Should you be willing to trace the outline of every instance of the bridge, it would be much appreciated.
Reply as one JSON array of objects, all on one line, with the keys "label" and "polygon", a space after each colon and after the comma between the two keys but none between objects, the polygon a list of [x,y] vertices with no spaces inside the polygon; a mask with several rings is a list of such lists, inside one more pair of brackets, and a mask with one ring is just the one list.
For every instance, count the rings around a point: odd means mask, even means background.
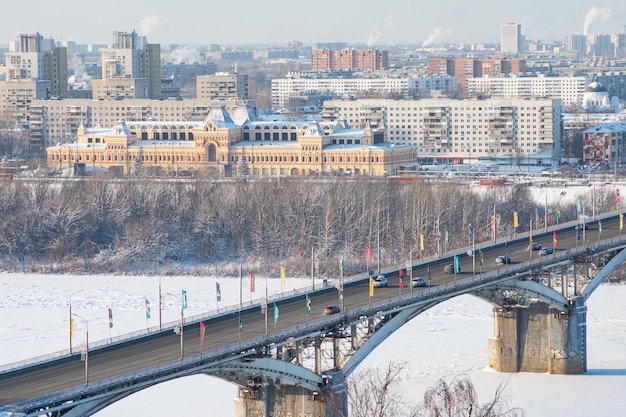
[{"label": "bridge", "polygon": [[[408,321],[437,304],[463,294],[472,294],[494,305],[495,335],[488,340],[490,366],[499,371],[574,374],[586,372],[586,300],[602,281],[626,259],[626,234],[622,234],[622,217],[618,212],[588,220],[586,227],[574,221],[540,233],[511,235],[505,240],[470,246],[466,249],[414,264],[404,278],[405,289],[399,286],[399,270],[384,270],[390,286],[375,289],[371,296],[369,276],[341,280],[338,285],[297,290],[245,307],[181,319],[182,323],[171,323],[148,331],[90,345],[87,353],[63,351],[36,360],[11,364],[0,369],[0,411],[13,416],[90,416],[109,405],[140,390],[175,378],[197,374],[209,374],[239,385],[239,399],[235,406],[236,416],[346,416],[346,379],[372,350]],[[558,244],[553,254],[544,256],[528,248],[531,240],[547,247],[553,247],[553,231],[557,232]],[[320,306],[342,304],[341,313],[320,317]],[[267,311],[275,302],[280,309],[280,321],[268,323]],[[410,285],[410,277],[425,277],[428,286],[416,288]],[[455,256],[459,267],[458,273],[444,273],[444,266],[454,263]],[[497,265],[493,259],[506,253],[512,263]],[[307,314],[306,299],[316,306],[317,314]],[[206,330],[206,338],[200,342],[200,322]]]}]

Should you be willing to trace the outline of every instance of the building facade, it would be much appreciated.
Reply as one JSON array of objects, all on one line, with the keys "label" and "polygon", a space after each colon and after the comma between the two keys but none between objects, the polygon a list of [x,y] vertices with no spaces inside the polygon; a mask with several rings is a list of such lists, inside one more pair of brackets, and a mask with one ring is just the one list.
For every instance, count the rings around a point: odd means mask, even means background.
[{"label": "building facade", "polygon": [[477,78],[471,78],[467,80],[467,95],[470,97],[480,97],[478,96],[497,98],[525,99],[544,98],[557,98],[561,100],[564,106],[575,105],[582,99],[586,85],[590,82],[589,77],[583,76],[558,77],[554,76],[545,76],[541,74],[535,76],[485,76]]},{"label": "building facade", "polygon": [[358,100],[332,100],[324,103],[323,116],[327,119],[345,119],[350,125],[357,126],[364,123],[386,127],[387,142],[413,146],[417,149],[419,159],[424,162],[464,163],[482,160],[491,160],[506,163],[528,163],[550,165],[560,159],[562,105],[560,99],[540,99],[532,100],[510,99],[480,99],[460,100],[440,98],[439,99],[401,100],[362,99]]},{"label": "building facade", "polygon": [[213,107],[203,122],[188,122],[118,121],[113,128],[105,129],[99,126],[88,129],[80,124],[76,141],[47,148],[48,167],[73,169],[77,166],[108,169],[115,174],[144,173],[170,176],[200,170],[211,170],[221,175],[237,174],[254,176],[347,174],[384,176],[396,172],[401,166],[414,162],[416,157],[415,149],[408,146],[398,146],[385,143],[384,129],[374,129],[368,126],[363,129],[352,129],[346,122],[258,121],[249,113],[245,121],[236,122],[224,107]]},{"label": "building facade", "polygon": [[145,36],[140,36],[134,31],[130,33],[114,31],[113,34],[113,42],[110,48],[101,49],[102,75],[102,79],[104,83],[110,82],[114,83],[116,79],[133,78],[143,78],[147,79],[148,87],[148,98],[153,99],[161,99],[161,93],[160,44],[148,44]]},{"label": "building facade", "polygon": [[213,75],[205,75],[196,77],[196,95],[197,99],[216,101],[226,101],[234,99],[239,99],[246,100],[248,97],[248,76],[244,74],[217,73]]},{"label": "building facade", "polygon": [[626,158],[626,122],[608,123],[591,127],[583,132],[583,163],[586,165],[610,165],[615,169],[624,167],[624,162]]},{"label": "building facade", "polygon": [[356,50],[348,48],[338,50],[324,49],[313,49],[311,56],[312,71],[371,71],[385,69],[389,69],[389,64],[388,51],[381,51],[376,49],[360,50]]},{"label": "building facade", "polygon": [[357,96],[363,94],[370,94],[379,96],[400,95],[404,96],[418,92],[429,92],[435,90],[450,92],[456,90],[456,78],[448,76],[439,76],[412,78],[406,77],[392,78],[380,77],[365,78],[361,77],[349,78],[313,78],[296,76],[282,79],[273,79],[271,83],[272,105],[274,109],[280,109],[286,106],[290,98],[301,93],[318,92],[340,96]]},{"label": "building facade", "polygon": [[513,23],[501,24],[501,53],[506,54],[510,54],[514,55],[519,54],[525,52],[524,47],[525,42],[522,33],[520,24]]}]

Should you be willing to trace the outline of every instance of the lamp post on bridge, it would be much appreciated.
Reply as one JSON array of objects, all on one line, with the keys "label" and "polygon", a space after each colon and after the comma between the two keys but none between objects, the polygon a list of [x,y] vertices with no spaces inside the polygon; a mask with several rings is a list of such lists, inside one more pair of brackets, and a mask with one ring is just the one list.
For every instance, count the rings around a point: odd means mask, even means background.
[{"label": "lamp post on bridge", "polygon": [[72,315],[84,321],[86,325],[86,333],[85,348],[84,352],[85,372],[85,385],[88,385],[89,379],[88,365],[89,347],[89,341],[88,320],[81,316],[75,313]]},{"label": "lamp post on bridge", "polygon": [[72,355],[72,347],[73,329],[72,308],[72,297],[77,294],[85,290],[83,289],[82,289],[70,294],[69,299],[69,354]]},{"label": "lamp post on bridge", "polygon": [[[184,331],[184,309],[187,307],[186,302],[186,291],[182,289],[180,301],[181,299],[180,321],[179,328],[174,330],[174,331],[180,335],[180,359],[182,360],[184,357],[184,337],[183,339]],[[164,294],[174,297],[178,299],[177,296],[168,292]]]}]

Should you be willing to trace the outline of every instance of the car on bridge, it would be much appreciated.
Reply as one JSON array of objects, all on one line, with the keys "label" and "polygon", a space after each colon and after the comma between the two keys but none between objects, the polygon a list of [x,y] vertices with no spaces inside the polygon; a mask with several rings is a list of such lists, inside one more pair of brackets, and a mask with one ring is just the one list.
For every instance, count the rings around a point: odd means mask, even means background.
[{"label": "car on bridge", "polygon": [[415,287],[426,287],[427,284],[425,279],[421,277],[414,277],[412,281],[412,286]]},{"label": "car on bridge", "polygon": [[325,306],[324,313],[326,315],[331,315],[336,314],[341,312],[341,310],[339,306],[335,305]]},{"label": "car on bridge", "polygon": [[375,278],[374,282],[374,286],[377,287],[387,287],[388,285],[388,281],[385,275],[379,275]]},{"label": "car on bridge", "polygon": [[541,244],[537,243],[538,242],[533,242],[533,243],[529,245],[528,250],[541,250],[542,248]]},{"label": "car on bridge", "polygon": [[507,256],[499,256],[495,258],[495,263],[499,265],[505,264],[509,264],[511,261],[511,259]]},{"label": "car on bridge", "polygon": [[[454,264],[448,264],[444,266],[444,273],[447,274],[453,274],[455,271]],[[460,274],[461,270],[460,267],[459,265],[458,271]]]},{"label": "car on bridge", "polygon": [[543,248],[537,252],[539,256],[544,256],[553,254],[553,250],[550,248],[545,247],[547,248]]}]

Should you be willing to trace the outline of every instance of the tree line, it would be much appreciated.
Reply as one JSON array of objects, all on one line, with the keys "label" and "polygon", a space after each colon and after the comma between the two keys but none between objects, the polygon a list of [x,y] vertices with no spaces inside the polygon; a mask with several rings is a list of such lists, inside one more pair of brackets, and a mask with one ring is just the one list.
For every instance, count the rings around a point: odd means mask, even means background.
[{"label": "tree line", "polygon": [[[279,265],[286,266],[292,276],[307,276],[314,265],[316,276],[338,276],[339,256],[343,256],[344,273],[349,274],[365,271],[368,245],[376,263],[386,266],[405,262],[467,245],[470,225],[477,242],[491,238],[491,216],[496,208],[498,234],[511,234],[513,230],[513,211],[520,213],[518,231],[527,231],[536,206],[527,186],[489,187],[484,193],[476,193],[467,185],[420,180],[407,184],[391,183],[381,179],[353,179],[337,178],[315,179],[293,178],[215,180],[208,178],[164,181],[136,178],[117,180],[91,177],[68,180],[35,179],[6,181],[0,184],[0,259],[5,270],[18,268],[33,272],[110,273],[160,272],[229,274],[241,264],[260,274],[278,274]],[[561,222],[575,217],[575,209],[563,210]]]}]

